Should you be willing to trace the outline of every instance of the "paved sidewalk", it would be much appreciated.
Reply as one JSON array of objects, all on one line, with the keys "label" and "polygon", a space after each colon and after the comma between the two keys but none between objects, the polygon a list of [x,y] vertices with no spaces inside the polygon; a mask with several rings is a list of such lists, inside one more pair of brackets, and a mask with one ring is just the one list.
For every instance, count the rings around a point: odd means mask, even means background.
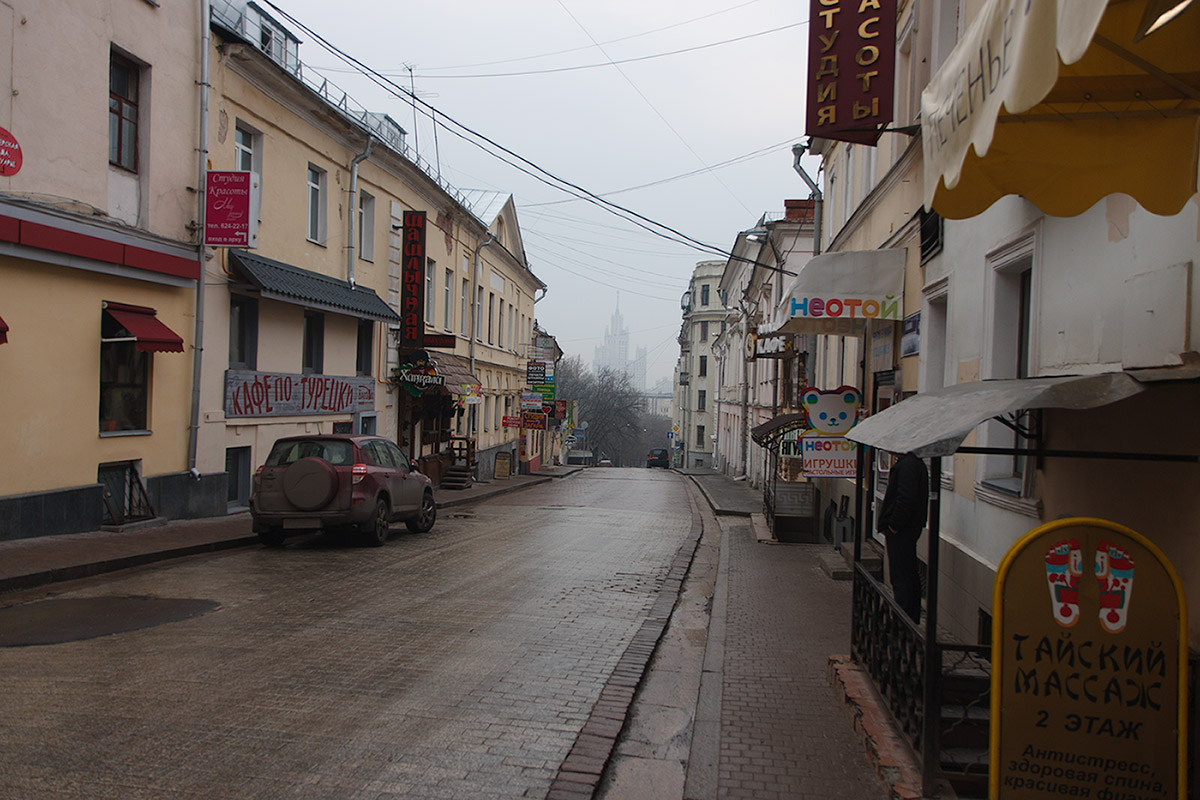
[{"label": "paved sidewalk", "polygon": [[695,469],[684,472],[700,488],[721,525],[721,543],[685,790],[685,800],[714,800],[718,798],[920,798],[918,763],[890,724],[890,716],[869,684],[846,657],[850,646],[851,583],[829,579],[821,563],[831,547],[819,544],[780,544],[772,539],[763,513],[762,492],[711,470]]},{"label": "paved sidewalk", "polygon": [[[252,531],[249,511],[219,517],[130,526],[120,531],[100,531],[0,541],[0,594],[76,579],[188,555],[256,544],[258,540]],[[436,495],[438,509],[453,507],[571,475],[582,467],[545,467],[533,475],[514,475],[507,479],[476,483],[463,490],[437,490]]]}]

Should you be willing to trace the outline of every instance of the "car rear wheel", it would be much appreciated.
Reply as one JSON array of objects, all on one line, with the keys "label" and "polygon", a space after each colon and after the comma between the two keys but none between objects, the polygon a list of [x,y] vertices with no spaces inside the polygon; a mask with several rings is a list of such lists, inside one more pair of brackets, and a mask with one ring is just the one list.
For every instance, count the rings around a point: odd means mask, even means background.
[{"label": "car rear wheel", "polygon": [[423,496],[420,509],[414,518],[406,521],[406,525],[409,530],[413,532],[420,533],[428,532],[434,526],[437,511],[436,504],[432,495],[430,492],[425,492]]},{"label": "car rear wheel", "polygon": [[370,546],[376,547],[383,546],[387,541],[390,525],[390,510],[386,500],[379,498],[376,503],[375,511],[372,517],[365,525],[363,531],[365,543]]},{"label": "car rear wheel", "polygon": [[286,537],[281,528],[269,528],[258,532],[258,537],[260,541],[264,546],[272,548],[282,547]]}]

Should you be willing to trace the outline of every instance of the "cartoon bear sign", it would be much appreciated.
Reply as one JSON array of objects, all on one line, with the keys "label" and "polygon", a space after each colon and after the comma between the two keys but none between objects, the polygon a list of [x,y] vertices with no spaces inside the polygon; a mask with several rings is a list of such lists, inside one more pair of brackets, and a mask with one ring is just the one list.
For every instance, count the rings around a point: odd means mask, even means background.
[{"label": "cartoon bear sign", "polygon": [[810,429],[799,439],[803,474],[812,477],[853,477],[856,473],[856,443],[845,438],[845,434],[856,424],[863,397],[855,387],[845,385],[830,391],[809,388],[801,394],[800,401],[807,414]]}]

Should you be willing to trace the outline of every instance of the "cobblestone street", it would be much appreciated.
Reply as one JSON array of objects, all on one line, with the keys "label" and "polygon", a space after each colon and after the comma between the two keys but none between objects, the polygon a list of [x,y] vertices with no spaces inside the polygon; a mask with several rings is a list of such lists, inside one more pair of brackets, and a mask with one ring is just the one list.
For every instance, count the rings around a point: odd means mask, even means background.
[{"label": "cobblestone street", "polygon": [[598,470],[479,504],[444,510],[432,533],[417,535],[397,529],[384,549],[364,548],[319,538],[298,540],[281,551],[251,547],[58,586],[21,599],[150,596],[215,601],[220,606],[201,616],[129,632],[47,646],[0,648],[6,690],[0,698],[0,796],[17,800],[128,798],[497,798],[544,797],[612,670],[653,604],[675,553],[689,533],[690,511],[684,480],[670,472]]}]

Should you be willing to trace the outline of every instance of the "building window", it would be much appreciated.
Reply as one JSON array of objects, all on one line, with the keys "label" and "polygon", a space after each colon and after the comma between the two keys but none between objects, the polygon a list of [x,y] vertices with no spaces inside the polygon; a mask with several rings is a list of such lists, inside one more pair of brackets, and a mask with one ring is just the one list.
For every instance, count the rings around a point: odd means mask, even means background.
[{"label": "building window", "polygon": [[461,316],[460,323],[460,330],[462,335],[469,336],[469,304],[470,300],[469,291],[469,282],[465,277],[462,281],[461,304],[460,312]]},{"label": "building window", "polygon": [[436,273],[436,262],[432,259],[427,259],[426,264],[424,281],[425,321],[428,325],[433,326],[435,322],[434,283],[434,277]]},{"label": "building window", "polygon": [[138,169],[137,153],[138,149],[139,111],[138,106],[140,79],[140,71],[137,65],[115,54],[110,55],[109,146],[109,160],[112,165],[134,172]]},{"label": "building window", "polygon": [[515,350],[516,348],[516,342],[514,336],[514,330],[515,308],[511,303],[509,306],[508,325],[508,340],[510,349]]},{"label": "building window", "polygon": [[495,302],[495,294],[492,292],[488,292],[488,300],[487,341],[489,345],[494,343],[494,324]]},{"label": "building window", "polygon": [[497,328],[497,345],[500,347],[504,347],[505,342],[504,337],[504,301],[501,299],[498,305]]},{"label": "building window", "polygon": [[474,336],[477,341],[482,341],[481,331],[482,306],[484,291],[483,287],[477,287],[476,302],[474,316]]},{"label": "building window", "polygon": [[706,390],[698,390],[697,399],[697,412],[706,412]]},{"label": "building window", "polygon": [[943,219],[936,211],[926,211],[923,207],[920,211],[920,244],[921,264],[924,264],[942,251],[944,226]]},{"label": "building window", "polygon": [[701,321],[699,324],[699,339],[701,343],[707,341],[709,333],[709,325],[708,321]]},{"label": "building window", "polygon": [[230,306],[229,365],[231,369],[256,370],[258,322],[258,304],[257,299],[243,295],[231,295]]},{"label": "building window", "polygon": [[324,318],[321,312],[305,311],[302,344],[302,374],[318,374],[323,372]]},{"label": "building window", "polygon": [[307,171],[307,239],[315,243],[324,244],[325,240],[325,227],[326,217],[325,210],[326,172],[309,163]]},{"label": "building window", "polygon": [[443,309],[444,313],[443,328],[447,331],[453,331],[453,287],[454,271],[447,269],[444,275],[444,288]]},{"label": "building window", "polygon": [[701,306],[708,306],[710,301],[710,287],[707,283],[701,286]]},{"label": "building window", "polygon": [[263,139],[262,134],[239,120],[235,128],[235,165],[238,170],[250,172],[250,246],[257,246],[257,229],[261,215],[261,191],[263,150]]},{"label": "building window", "polygon": [[235,130],[235,161],[237,170],[253,172],[255,167],[254,148],[254,133],[238,123]]},{"label": "building window", "polygon": [[[1036,344],[1034,340],[1037,284],[1035,234],[1031,234],[988,255],[991,272],[991,316],[985,372],[985,378],[1002,379],[1026,378],[1036,374]],[[1015,498],[1032,498],[1034,457],[1021,455],[989,455],[984,458],[982,481],[985,487]],[[987,423],[983,445],[991,447],[1031,447],[1031,438],[997,422]],[[1016,428],[1032,434],[1039,420],[1036,414],[1022,412],[1009,418]]]},{"label": "building window", "polygon": [[707,377],[707,356],[702,355],[699,356],[698,377]]},{"label": "building window", "polygon": [[372,375],[374,321],[367,319],[359,319],[358,324],[356,358],[356,374],[362,376]]},{"label": "building window", "polygon": [[126,333],[114,319],[105,313],[101,325],[99,426],[101,432],[140,431],[148,430],[148,411],[151,359],[149,353],[138,350],[136,341]]},{"label": "building window", "polygon": [[705,425],[696,425],[696,441],[695,443],[697,447],[704,447],[705,443]]},{"label": "building window", "polygon": [[357,244],[359,252],[359,259],[373,263],[374,255],[375,201],[376,199],[367,192],[359,191],[358,208]]}]

